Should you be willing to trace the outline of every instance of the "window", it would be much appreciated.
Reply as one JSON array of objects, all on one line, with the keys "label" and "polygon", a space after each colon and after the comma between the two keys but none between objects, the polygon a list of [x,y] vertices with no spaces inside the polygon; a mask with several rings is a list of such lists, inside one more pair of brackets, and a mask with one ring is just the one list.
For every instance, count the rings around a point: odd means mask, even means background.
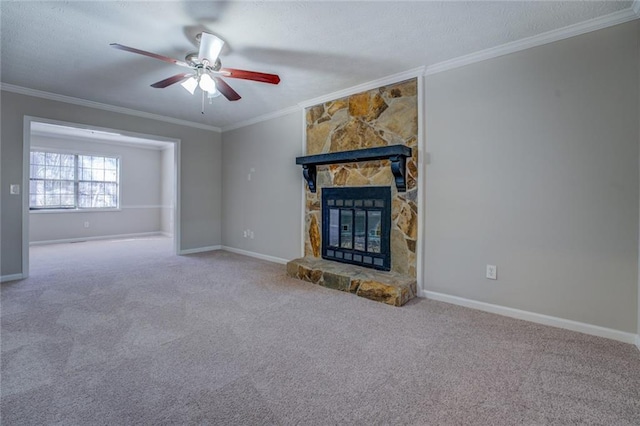
[{"label": "window", "polygon": [[114,157],[72,154],[56,152],[30,151],[30,209],[94,209],[119,208],[119,159]]}]

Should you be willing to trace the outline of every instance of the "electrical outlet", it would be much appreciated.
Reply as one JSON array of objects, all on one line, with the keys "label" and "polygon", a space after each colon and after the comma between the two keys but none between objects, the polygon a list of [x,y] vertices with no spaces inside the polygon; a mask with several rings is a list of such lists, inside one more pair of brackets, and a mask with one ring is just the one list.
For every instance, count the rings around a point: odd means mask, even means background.
[{"label": "electrical outlet", "polygon": [[252,231],[250,231],[250,239],[254,239],[254,232]]},{"label": "electrical outlet", "polygon": [[486,278],[488,279],[497,280],[497,266],[495,265],[491,265],[487,264],[486,267]]},{"label": "electrical outlet", "polygon": [[243,230],[243,237],[246,238],[247,238],[248,234],[247,230]]},{"label": "electrical outlet", "polygon": [[89,228],[90,226],[90,225],[89,221],[85,221],[84,224],[84,228]]}]

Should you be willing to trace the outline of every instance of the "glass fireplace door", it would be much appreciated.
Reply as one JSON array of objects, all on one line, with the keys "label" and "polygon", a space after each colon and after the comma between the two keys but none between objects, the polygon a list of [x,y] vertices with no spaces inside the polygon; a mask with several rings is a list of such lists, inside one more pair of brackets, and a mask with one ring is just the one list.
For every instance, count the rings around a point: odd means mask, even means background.
[{"label": "glass fireplace door", "polygon": [[322,188],[323,210],[323,245],[322,250],[323,258],[348,263],[352,263],[377,269],[390,270],[390,187],[348,187],[346,188]]}]

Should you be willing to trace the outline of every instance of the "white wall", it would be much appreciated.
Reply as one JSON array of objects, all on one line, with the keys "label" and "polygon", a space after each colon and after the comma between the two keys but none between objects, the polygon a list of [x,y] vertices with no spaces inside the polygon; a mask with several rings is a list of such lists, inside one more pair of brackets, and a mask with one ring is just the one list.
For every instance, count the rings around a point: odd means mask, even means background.
[{"label": "white wall", "polygon": [[[31,135],[31,149],[50,149],[73,153],[113,156],[120,157],[120,211],[46,211],[30,211],[29,242],[37,242],[140,233],[161,232],[161,152],[157,149],[148,149],[132,146],[106,144],[88,140],[83,141],[46,137],[38,135]],[[84,227],[85,222],[89,222],[89,228]]]},{"label": "white wall", "polygon": [[164,234],[172,236],[174,233],[174,220],[173,216],[174,212],[174,194],[175,190],[174,185],[174,181],[175,157],[173,148],[166,148],[161,153],[161,210],[161,230]]},{"label": "white wall", "polygon": [[[302,134],[301,111],[223,133],[223,194],[222,198],[223,210],[223,244],[230,247],[287,260],[299,257],[301,253],[301,228],[302,172],[301,167],[295,164],[295,157],[302,155]],[[243,230],[250,230],[254,232],[254,239],[243,237]]]},{"label": "white wall", "polygon": [[[426,149],[432,156],[426,171],[425,286],[428,290],[630,332],[636,332],[638,319],[638,213],[639,192],[638,21],[633,22],[426,77]],[[484,279],[486,263],[498,266],[498,281]]]},{"label": "white wall", "polygon": [[221,244],[221,135],[217,132],[174,124],[56,101],[2,91],[1,102],[0,162],[0,181],[2,185],[0,189],[0,276],[11,276],[22,273],[22,197],[18,195],[9,195],[9,183],[22,183],[23,169],[23,124],[25,115],[42,118],[149,135],[154,135],[181,140],[180,165],[180,222],[181,228],[179,245],[182,250],[205,248]]}]

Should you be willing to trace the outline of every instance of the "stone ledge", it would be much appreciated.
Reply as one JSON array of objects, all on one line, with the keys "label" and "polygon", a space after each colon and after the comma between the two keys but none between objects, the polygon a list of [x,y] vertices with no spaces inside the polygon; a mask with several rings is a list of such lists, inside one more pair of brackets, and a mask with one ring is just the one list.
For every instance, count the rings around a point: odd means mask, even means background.
[{"label": "stone ledge", "polygon": [[300,279],[326,287],[356,294],[356,295],[395,306],[401,306],[416,296],[417,282],[415,278],[393,272],[385,272],[353,265],[345,264],[312,257],[303,257],[287,262],[287,274],[291,277]]}]

